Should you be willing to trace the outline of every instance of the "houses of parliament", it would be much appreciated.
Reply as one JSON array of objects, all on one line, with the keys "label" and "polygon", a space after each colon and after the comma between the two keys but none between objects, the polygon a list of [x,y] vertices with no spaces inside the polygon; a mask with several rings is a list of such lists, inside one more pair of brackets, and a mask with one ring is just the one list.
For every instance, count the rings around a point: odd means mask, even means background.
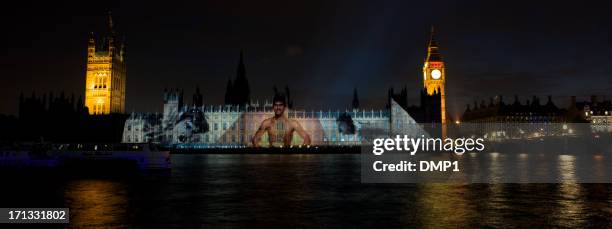
[{"label": "houses of parliament", "polygon": [[[243,52],[241,52],[236,71],[236,78],[228,81],[224,105],[212,105],[204,104],[198,87],[191,103],[185,103],[182,89],[164,90],[163,113],[133,113],[125,123],[122,141],[127,143],[150,142],[157,142],[183,148],[248,147],[261,122],[274,114],[272,104],[255,102],[251,100]],[[421,103],[417,106],[408,106],[407,101],[408,92],[404,89],[399,95],[390,90],[387,109],[376,110],[360,109],[355,90],[351,108],[343,110],[296,110],[287,87],[284,93],[274,90],[274,95],[283,94],[288,110],[286,114],[289,119],[296,120],[310,136],[312,145],[326,146],[349,145],[358,145],[377,136],[388,136],[392,134],[409,134],[417,137],[424,133],[418,123],[446,123],[445,94],[445,83],[446,79],[444,63],[432,28],[423,68],[423,89],[421,93]],[[293,135],[292,145],[301,145],[301,137]],[[265,144],[268,136],[264,135],[261,141]]]},{"label": "houses of parliament", "polygon": [[[167,144],[183,144],[187,147],[203,147],[248,146],[260,122],[273,114],[272,104],[255,102],[251,98],[251,92],[246,73],[244,53],[240,53],[235,79],[228,80],[224,105],[206,104],[198,87],[191,102],[184,101],[183,90],[175,89],[163,91],[163,113],[125,113],[126,85],[126,54],[124,42],[118,38],[110,13],[106,34],[96,36],[91,32],[87,47],[87,65],[85,73],[85,99],[65,96],[62,92],[58,98],[53,93],[33,95],[29,98],[20,95],[19,108],[19,120],[22,126],[29,126],[23,135],[27,138],[35,139],[39,138],[73,140],[77,136],[89,141],[95,139],[135,143],[142,142],[155,142]],[[286,86],[284,91],[288,118],[298,121],[311,136],[313,145],[359,145],[374,133],[385,135],[394,134],[420,133],[415,124],[441,123],[443,128],[450,125],[446,109],[446,72],[444,59],[439,50],[439,45],[432,27],[426,50],[421,77],[423,85],[420,91],[420,104],[408,105],[409,92],[405,87],[398,94],[393,88],[389,89],[386,109],[375,110],[360,108],[355,90],[352,104],[343,110],[297,110]],[[600,101],[595,99],[588,103],[572,101],[573,106],[567,109],[559,109],[549,100],[542,108],[537,99],[525,106],[516,101],[511,105],[506,105],[500,97],[498,102],[469,106],[462,115],[461,121],[466,123],[515,122],[523,123],[588,121],[596,124],[607,130],[612,130],[612,109],[609,100]],[[73,135],[59,136],[53,134],[60,127]],[[283,93],[275,88],[274,93]]]}]

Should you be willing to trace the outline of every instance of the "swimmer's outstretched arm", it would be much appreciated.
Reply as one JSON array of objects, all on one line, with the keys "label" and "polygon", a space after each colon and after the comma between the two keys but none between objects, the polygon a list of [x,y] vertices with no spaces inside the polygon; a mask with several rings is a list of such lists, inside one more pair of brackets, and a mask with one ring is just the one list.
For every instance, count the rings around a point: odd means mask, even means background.
[{"label": "swimmer's outstretched arm", "polygon": [[252,141],[252,145],[257,148],[260,147],[260,141],[263,134],[268,128],[269,124],[269,120],[267,119],[263,121],[262,122],[260,126],[254,135]]}]

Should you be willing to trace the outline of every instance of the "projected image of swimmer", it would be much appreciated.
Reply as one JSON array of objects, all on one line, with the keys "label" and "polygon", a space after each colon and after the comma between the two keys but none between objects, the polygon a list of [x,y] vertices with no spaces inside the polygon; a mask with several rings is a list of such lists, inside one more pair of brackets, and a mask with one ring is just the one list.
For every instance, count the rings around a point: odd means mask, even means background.
[{"label": "projected image of swimmer", "polygon": [[268,134],[268,139],[270,147],[286,147],[290,146],[293,139],[293,132],[297,133],[303,140],[302,145],[310,145],[311,141],[310,136],[304,130],[298,121],[287,118],[285,114],[286,104],[285,96],[277,93],[274,97],[273,102],[273,106],[274,116],[263,120],[255,134],[252,140],[253,147],[260,147],[261,138],[265,132]]}]

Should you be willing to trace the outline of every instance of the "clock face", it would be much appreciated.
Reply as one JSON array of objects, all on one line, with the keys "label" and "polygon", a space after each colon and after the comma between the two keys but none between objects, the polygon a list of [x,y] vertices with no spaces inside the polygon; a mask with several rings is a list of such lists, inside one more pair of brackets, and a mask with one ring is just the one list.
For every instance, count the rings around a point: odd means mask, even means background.
[{"label": "clock face", "polygon": [[431,74],[432,78],[438,80],[436,79],[440,79],[441,75],[441,74],[440,70],[436,69],[435,69],[431,71]]}]

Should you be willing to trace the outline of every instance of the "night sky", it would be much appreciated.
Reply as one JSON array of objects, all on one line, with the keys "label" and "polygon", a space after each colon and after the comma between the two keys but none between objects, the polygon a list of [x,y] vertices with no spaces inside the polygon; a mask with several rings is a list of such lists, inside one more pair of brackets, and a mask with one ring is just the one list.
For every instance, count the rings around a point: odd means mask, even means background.
[{"label": "night sky", "polygon": [[271,99],[273,85],[290,87],[297,108],[316,109],[344,109],[350,106],[353,88],[357,88],[363,108],[384,108],[387,88],[408,86],[412,103],[418,101],[418,91],[422,86],[422,68],[430,27],[435,25],[441,50],[447,65],[447,103],[454,118],[462,112],[466,103],[502,94],[508,103],[516,93],[526,99],[534,95],[543,96],[552,95],[560,106],[565,106],[570,94],[585,98],[591,94],[611,95],[612,87],[612,17],[607,7],[598,3],[573,3],[569,5],[554,3],[479,1],[241,1],[220,0],[190,2],[166,1],[161,3],[84,1],[76,4],[22,2],[20,6],[5,7],[0,17],[2,31],[0,113],[16,114],[20,90],[26,95],[48,91],[84,94],[87,34],[105,32],[108,9],[112,12],[117,31],[126,36],[127,45],[127,112],[161,111],[163,88],[183,87],[189,99],[197,84],[201,87],[206,104],[222,104],[227,79],[235,77],[240,49],[244,49],[247,74],[254,99]]}]

